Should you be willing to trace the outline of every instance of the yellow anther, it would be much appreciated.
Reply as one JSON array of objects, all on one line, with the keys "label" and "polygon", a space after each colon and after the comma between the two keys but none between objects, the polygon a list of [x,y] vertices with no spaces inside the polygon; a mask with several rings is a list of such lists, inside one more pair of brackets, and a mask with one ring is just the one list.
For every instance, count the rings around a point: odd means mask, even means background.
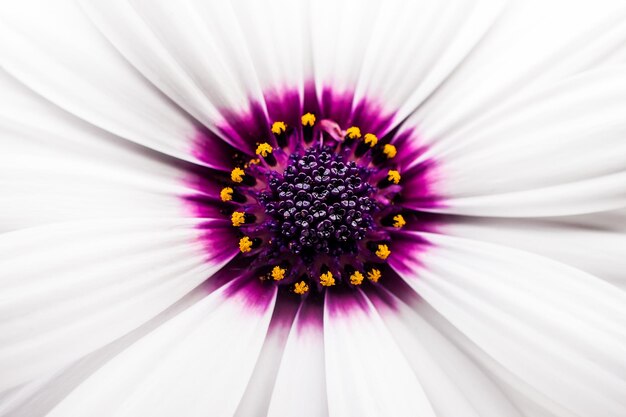
[{"label": "yellow anther", "polygon": [[294,292],[297,294],[301,295],[306,293],[309,289],[308,285],[303,281],[300,282],[295,284],[294,287]]},{"label": "yellow anther", "polygon": [[404,218],[401,214],[398,214],[393,217],[394,222],[393,225],[394,228],[402,228],[405,224],[406,226],[406,222]]},{"label": "yellow anther", "polygon": [[245,214],[242,212],[234,211],[236,212],[233,212],[231,217],[232,225],[236,227],[238,227],[244,224],[245,222]]},{"label": "yellow anther", "polygon": [[274,122],[272,125],[271,131],[275,134],[280,134],[286,131],[286,127],[287,127],[285,123],[281,121],[276,121],[278,122]]},{"label": "yellow anther", "polygon": [[351,276],[350,274],[350,283],[353,285],[360,285],[362,282],[364,278],[364,277],[359,271],[355,271]]},{"label": "yellow anther", "polygon": [[234,191],[233,189],[229,187],[224,187],[220,192],[220,197],[223,202],[231,201],[232,199],[232,195]]},{"label": "yellow anther", "polygon": [[255,159],[251,159],[248,163],[244,164],[244,168],[248,168],[249,166],[258,164],[260,161],[260,159],[258,158],[253,158]]},{"label": "yellow anther", "polygon": [[231,180],[237,183],[241,183],[243,180],[245,174],[244,170],[238,167],[235,167],[231,172]]},{"label": "yellow anther", "polygon": [[366,133],[364,137],[364,142],[370,146],[371,148],[375,146],[378,142],[378,139],[376,135],[370,133]]},{"label": "yellow anther", "polygon": [[390,144],[385,144],[383,148],[383,152],[387,157],[387,158],[391,159],[395,157],[397,153],[397,150],[395,146]]},{"label": "yellow anther", "polygon": [[271,145],[269,143],[265,142],[260,144],[259,144],[256,149],[256,154],[262,156],[262,157],[266,157],[270,154],[271,154],[273,150]]},{"label": "yellow anther", "polygon": [[242,253],[250,252],[252,248],[253,243],[252,241],[249,237],[245,236],[239,240],[239,248]]},{"label": "yellow anther", "polygon": [[389,170],[387,176],[387,177],[389,181],[394,183],[395,184],[399,184],[400,180],[401,180],[401,176],[398,170]]},{"label": "yellow anther", "polygon": [[391,253],[387,245],[383,244],[379,244],[375,253],[377,257],[383,260],[386,260]]},{"label": "yellow anther", "polygon": [[312,127],[315,123],[316,119],[315,115],[311,113],[305,113],[301,118],[301,122],[303,126],[307,126],[308,125]]},{"label": "yellow anther", "polygon": [[359,128],[354,126],[352,126],[346,130],[346,136],[351,139],[357,139],[361,137],[361,132]]},{"label": "yellow anther", "polygon": [[323,286],[331,286],[335,285],[335,280],[331,272],[329,270],[328,272],[321,275],[320,278],[320,284]]},{"label": "yellow anther", "polygon": [[282,268],[278,266],[274,266],[274,267],[271,272],[271,275],[273,279],[277,281],[281,280],[285,277],[286,269]]},{"label": "yellow anther", "polygon": [[370,270],[367,274],[368,279],[376,283],[382,276],[380,270],[373,268],[375,269]]}]

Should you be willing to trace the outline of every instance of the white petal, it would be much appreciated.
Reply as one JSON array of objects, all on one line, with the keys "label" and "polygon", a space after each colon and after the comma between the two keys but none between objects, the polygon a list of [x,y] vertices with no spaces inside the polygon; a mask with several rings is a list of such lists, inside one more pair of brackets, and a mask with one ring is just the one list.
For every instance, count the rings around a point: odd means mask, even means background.
[{"label": "white petal", "polygon": [[323,310],[311,303],[303,303],[293,323],[285,349],[271,397],[271,402],[267,415],[274,417],[292,416],[313,417],[319,417],[328,415],[327,395],[325,373],[323,325]]},{"label": "white petal", "polygon": [[206,126],[215,128],[221,120],[220,111],[224,109],[234,110],[246,108],[249,100],[261,98],[258,85],[237,20],[230,3],[218,2],[211,3],[188,1],[175,4],[166,1],[156,2],[115,0],[105,3],[84,2],[86,9],[96,25],[120,52],[148,79],[159,89]]},{"label": "white petal", "polygon": [[37,96],[1,71],[0,84],[4,98],[0,103],[0,177],[0,230],[7,230],[49,222],[90,218],[143,216],[160,217],[189,216],[189,211],[182,198],[194,192],[187,184],[193,177],[171,161],[157,153],[129,143],[73,116]]},{"label": "white petal", "polygon": [[575,214],[621,208],[626,205],[626,123],[623,114],[626,103],[626,80],[623,76],[626,66],[608,69],[591,71],[548,88],[532,91],[456,134],[446,138],[442,145],[431,150],[440,165],[437,189],[444,198],[446,207],[437,210],[459,214],[489,216],[542,216]]},{"label": "white petal", "polygon": [[472,240],[424,233],[419,235],[433,243],[427,251],[417,254],[407,253],[403,264],[399,257],[393,260],[393,266],[418,293],[477,346],[536,395],[578,415],[622,416],[626,411],[626,358],[623,353],[626,345],[626,295],[600,280],[583,272],[532,254]]},{"label": "white petal", "polygon": [[[480,393],[480,391],[489,388],[490,383],[474,383],[480,376],[472,372],[467,379],[463,378],[461,372],[472,371],[456,361],[449,365],[460,371],[453,374],[460,377],[454,379],[459,385],[474,393],[473,404],[484,413],[488,414],[490,409],[497,413],[498,407],[503,407],[498,415],[506,416],[519,414],[523,416],[544,417],[582,417],[559,406],[549,400],[533,387],[522,381],[504,366],[496,361],[469,338],[438,313],[432,306],[421,300],[411,304],[420,317],[445,338],[448,342],[456,347],[464,361],[472,364],[476,371],[485,375],[496,389],[495,392]],[[442,347],[441,354],[450,354],[450,351]],[[511,406],[518,411],[507,409]]]},{"label": "white petal", "polygon": [[254,370],[248,381],[248,385],[236,411],[235,417],[266,416],[283,354],[289,335],[290,329],[298,309],[298,305],[293,299],[282,297],[275,305],[273,316],[264,343]]},{"label": "white petal", "polygon": [[418,126],[423,135],[422,140],[439,142],[485,118],[490,116],[502,106],[507,106],[529,90],[545,88],[588,70],[599,69],[609,65],[626,63],[622,46],[626,38],[626,7],[622,1],[602,0],[595,2],[569,2],[565,0],[547,2],[510,1],[496,23],[472,52],[429,99],[419,107],[411,123]]},{"label": "white petal", "polygon": [[229,28],[229,32],[234,29],[241,32],[246,42],[245,47],[252,61],[254,77],[262,87],[266,94],[274,92],[284,93],[283,88],[297,88],[301,93],[305,83],[313,76],[311,51],[311,26],[321,22],[311,19],[310,6],[316,2],[305,1],[295,2],[287,0],[273,0],[261,2],[250,0],[243,0],[232,3],[237,22],[235,28]]},{"label": "white petal", "polygon": [[368,296],[374,304],[390,332],[394,337],[419,380],[435,412],[438,417],[473,416],[478,417],[519,417],[520,414],[498,385],[491,380],[491,375],[478,367],[468,355],[461,351],[434,326],[429,323],[428,316],[423,317],[429,307],[425,302],[417,297],[405,297],[411,294],[402,294],[407,300],[407,304],[391,294],[382,290],[377,293],[369,292]]},{"label": "white petal", "polygon": [[[497,0],[445,1],[436,2],[428,1],[390,1],[383,4],[375,17],[366,26],[371,35],[354,45],[369,41],[366,46],[367,50],[363,65],[358,70],[357,99],[369,97],[382,102],[386,108],[396,110],[395,121],[399,122],[411,113],[441,85],[457,68],[482,39],[498,17],[505,2]],[[353,29],[349,23],[348,28]]]},{"label": "white petal", "polygon": [[622,287],[626,285],[626,210],[577,216],[537,219],[516,219],[472,218],[473,219],[450,217],[445,223],[437,227],[442,234],[447,234],[495,243],[536,253],[576,267]]},{"label": "white petal", "polygon": [[74,1],[66,0],[57,2],[53,5],[42,0],[29,0],[12,5],[6,4],[1,7],[0,48],[3,66],[5,70],[51,102],[92,124],[124,138],[182,159],[197,162],[191,155],[192,144],[197,134],[197,122],[142,77],[98,31]]},{"label": "white petal", "polygon": [[360,293],[341,296],[327,292],[324,313],[324,338],[329,412],[330,416],[410,416],[414,415],[427,416],[436,416],[416,376],[412,371],[401,351],[394,341],[372,304]]},{"label": "white petal", "polygon": [[10,415],[12,417],[42,417],[46,415],[73,390],[107,362],[141,338],[169,320],[207,296],[208,286],[200,285],[166,310],[131,332],[109,344],[91,353],[61,370],[32,381],[16,389],[12,389],[10,397],[3,397],[0,403],[0,416]]},{"label": "white petal", "polygon": [[363,63],[364,57],[372,35],[369,23],[376,20],[381,4],[380,0],[359,1],[355,0],[338,1],[324,0],[311,2],[309,22],[311,26],[311,42],[314,77],[317,87],[328,86],[338,88],[339,90],[355,88]]},{"label": "white petal", "polygon": [[276,291],[269,292],[262,297],[262,304],[250,305],[245,291],[228,294],[231,286],[213,293],[154,331],[120,354],[81,385],[51,412],[49,416],[69,417],[74,416],[163,416],[182,415],[191,417],[211,415],[220,416],[233,415],[249,379],[262,346],[272,314]]},{"label": "white petal", "polygon": [[118,338],[159,314],[209,277],[236,253],[234,246],[215,240],[222,249],[207,252],[198,225],[201,220],[120,219],[56,224],[0,234],[1,269],[0,338],[0,389],[11,387],[58,369]]}]

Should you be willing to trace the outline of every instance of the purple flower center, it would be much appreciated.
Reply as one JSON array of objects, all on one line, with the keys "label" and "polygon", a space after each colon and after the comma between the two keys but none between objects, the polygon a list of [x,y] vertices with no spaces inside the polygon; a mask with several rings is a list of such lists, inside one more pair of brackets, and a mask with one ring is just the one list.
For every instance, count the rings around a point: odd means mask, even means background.
[{"label": "purple flower center", "polygon": [[362,136],[359,128],[354,126],[344,131],[334,121],[326,119],[317,123],[314,115],[309,113],[302,116],[302,126],[291,127],[280,121],[274,123],[271,130],[274,137],[266,142],[258,143],[256,151],[258,158],[240,162],[231,172],[231,183],[221,191],[221,198],[229,207],[225,213],[230,216],[232,224],[240,232],[239,247],[241,255],[250,259],[249,268],[263,280],[272,280],[279,284],[287,285],[296,293],[302,295],[312,291],[322,292],[326,287],[339,286],[352,287],[360,285],[366,279],[376,282],[382,277],[381,270],[391,252],[390,230],[402,228],[405,222],[400,209],[393,204],[394,197],[399,193],[401,176],[393,162],[397,152],[394,145],[380,143],[374,134],[368,133]]}]

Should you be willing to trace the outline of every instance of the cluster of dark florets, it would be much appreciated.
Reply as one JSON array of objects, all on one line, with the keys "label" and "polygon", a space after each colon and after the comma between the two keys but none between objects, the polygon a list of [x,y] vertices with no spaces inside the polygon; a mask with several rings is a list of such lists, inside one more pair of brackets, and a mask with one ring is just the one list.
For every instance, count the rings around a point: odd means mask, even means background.
[{"label": "cluster of dark florets", "polygon": [[378,207],[372,196],[374,189],[367,181],[370,174],[368,170],[352,161],[345,161],[343,157],[326,147],[314,147],[301,154],[297,153],[290,156],[289,163],[282,175],[274,171],[268,180],[269,189],[262,194],[259,200],[270,220],[270,228],[273,232],[274,238],[271,243],[278,252],[290,252],[298,255],[306,262],[311,262],[316,254],[328,254],[334,256],[357,252],[357,244],[374,225],[372,215]]}]

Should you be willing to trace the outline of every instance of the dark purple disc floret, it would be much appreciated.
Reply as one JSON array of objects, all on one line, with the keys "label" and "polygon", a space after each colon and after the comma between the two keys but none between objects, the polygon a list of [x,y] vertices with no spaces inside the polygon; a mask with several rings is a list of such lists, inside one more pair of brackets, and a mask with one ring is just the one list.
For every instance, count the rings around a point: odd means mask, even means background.
[{"label": "dark purple disc floret", "polygon": [[372,215],[377,209],[376,201],[372,198],[375,188],[367,182],[370,172],[353,161],[346,162],[342,155],[337,154],[329,147],[308,148],[303,154],[295,153],[290,156],[288,165],[282,176],[273,174],[268,182],[269,190],[260,194],[259,202],[265,209],[265,213],[272,218],[271,227],[274,237],[272,244],[276,251],[287,249],[294,254],[299,256],[307,263],[312,263],[316,254],[326,254],[336,256],[357,253],[357,241],[362,240],[375,224]]}]

